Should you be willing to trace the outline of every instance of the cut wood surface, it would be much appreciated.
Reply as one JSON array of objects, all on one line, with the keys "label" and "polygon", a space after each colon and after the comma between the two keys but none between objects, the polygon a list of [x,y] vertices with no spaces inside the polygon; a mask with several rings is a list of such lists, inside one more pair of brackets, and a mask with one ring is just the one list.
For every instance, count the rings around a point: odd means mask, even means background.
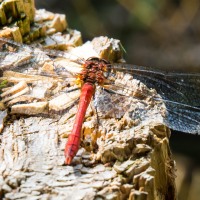
[{"label": "cut wood surface", "polygon": [[[30,14],[23,11],[26,16],[36,13],[35,18],[29,17],[29,23],[34,22],[33,27],[40,23],[42,34],[28,34],[17,26],[13,28],[8,26],[0,31],[0,37],[5,37],[20,42],[31,42],[38,39],[31,48],[21,45],[24,51],[11,53],[3,57],[3,49],[0,57],[1,67],[4,71],[0,82],[6,81],[7,85],[1,90],[1,111],[0,160],[0,199],[70,199],[74,200],[91,199],[168,200],[176,199],[175,178],[175,166],[169,146],[170,129],[163,124],[163,117],[165,113],[165,105],[161,102],[156,102],[146,96],[141,99],[130,97],[124,101],[124,96],[115,104],[122,109],[117,120],[111,111],[106,117],[104,103],[99,100],[98,105],[103,107],[98,114],[98,120],[93,104],[88,109],[82,131],[82,144],[71,166],[64,165],[64,149],[67,138],[71,131],[78,105],[73,101],[79,97],[79,92],[72,90],[77,87],[74,77],[60,73],[64,68],[78,73],[78,64],[71,61],[75,58],[87,58],[91,56],[98,56],[114,62],[124,62],[119,40],[110,39],[106,37],[98,37],[82,45],[81,34],[77,31],[69,30],[62,34],[57,32],[66,30],[67,24],[63,15],[54,14],[43,10],[34,11],[34,3],[30,1],[29,6]],[[157,95],[156,91],[135,80],[125,73],[119,72],[116,76],[115,84],[119,83],[135,89],[133,96],[138,97],[142,91],[152,95]],[[54,49],[50,55],[46,53],[46,48],[65,50],[64,52],[59,52],[59,56],[53,59]],[[144,112],[144,119],[137,118],[137,112]],[[4,1],[0,5],[3,10],[9,1]],[[7,21],[5,16],[1,24],[5,26]],[[17,5],[25,1],[11,1]],[[35,51],[39,44],[42,49]],[[10,6],[16,10],[19,6]],[[44,76],[47,72],[53,76]],[[36,62],[37,72],[33,66]],[[68,77],[65,81],[61,75]],[[31,31],[34,28],[29,25]],[[46,38],[41,39],[45,34]],[[38,71],[43,72],[38,75]]]}]

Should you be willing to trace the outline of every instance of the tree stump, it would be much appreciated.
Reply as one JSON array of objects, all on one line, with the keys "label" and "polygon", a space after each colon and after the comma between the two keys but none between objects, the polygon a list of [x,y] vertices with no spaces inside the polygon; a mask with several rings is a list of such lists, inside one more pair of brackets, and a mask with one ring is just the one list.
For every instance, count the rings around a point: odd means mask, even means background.
[{"label": "tree stump", "polygon": [[[18,1],[2,1],[0,23],[5,26],[9,22],[18,20],[18,24],[6,27],[0,31],[0,37],[11,38],[19,42],[32,42],[46,35],[45,38],[36,42],[34,47],[40,42],[43,48],[38,54],[34,53],[34,49],[24,45],[14,44],[14,56],[6,54],[2,50],[0,54],[1,67],[4,71],[0,82],[6,81],[8,85],[2,90],[1,99],[1,110],[0,176],[0,198],[5,199],[71,199],[75,200],[84,199],[102,199],[157,200],[176,199],[175,178],[175,165],[171,155],[169,144],[170,130],[162,123],[162,116],[164,112],[164,104],[154,102],[147,98],[131,100],[131,105],[123,102],[115,102],[118,105],[128,109],[119,120],[111,116],[103,117],[99,114],[100,119],[98,123],[95,112],[92,106],[88,109],[82,132],[83,142],[71,166],[65,166],[64,161],[64,147],[73,125],[74,117],[77,111],[77,105],[71,101],[80,95],[75,90],[70,96],[63,92],[68,87],[60,76],[56,76],[52,66],[56,64],[61,70],[66,67],[76,69],[76,65],[70,60],[75,56],[82,58],[87,58],[91,56],[97,56],[108,59],[112,62],[123,62],[122,53],[119,41],[105,37],[96,38],[82,45],[81,34],[77,31],[69,30],[63,34],[57,32],[66,30],[67,24],[63,15],[55,14],[41,10],[35,12],[34,1]],[[119,73],[118,80],[122,84],[135,88],[135,97],[137,92],[144,90],[153,95],[156,91],[139,84],[124,73]],[[59,56],[65,58],[51,58],[44,48],[61,49],[65,52],[59,52]],[[36,74],[32,63],[38,63],[37,71],[52,73],[52,77]],[[136,116],[138,111],[143,112],[149,117],[142,120],[129,117],[132,115]],[[13,17],[8,19],[6,12],[8,8]],[[16,51],[16,49],[24,48],[22,52]],[[4,45],[8,40],[0,40]],[[36,59],[31,60],[33,53]],[[53,50],[49,54],[58,53]],[[75,84],[70,86],[75,89]],[[63,115],[57,115],[62,111]]]}]

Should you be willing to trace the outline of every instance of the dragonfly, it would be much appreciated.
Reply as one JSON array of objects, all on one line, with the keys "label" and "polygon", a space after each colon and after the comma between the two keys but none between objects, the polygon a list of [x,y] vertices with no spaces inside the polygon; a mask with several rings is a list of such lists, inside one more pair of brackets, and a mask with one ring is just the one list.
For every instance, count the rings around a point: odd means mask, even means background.
[{"label": "dragonfly", "polygon": [[[71,91],[80,90],[79,102],[73,128],[66,144],[64,153],[65,157],[65,164],[70,165],[79,148],[81,140],[81,130],[88,107],[92,100],[98,114],[108,117],[114,117],[118,119],[122,118],[128,109],[133,106],[135,99],[142,102],[145,99],[150,99],[158,105],[158,110],[154,111],[154,116],[145,110],[145,106],[133,109],[129,114],[130,119],[139,120],[141,124],[146,121],[153,120],[159,115],[164,105],[166,111],[161,114],[163,120],[162,122],[171,129],[183,132],[195,134],[200,134],[200,73],[190,73],[168,72],[151,68],[123,63],[113,63],[105,59],[97,57],[90,57],[86,59],[80,58],[69,53],[65,53],[58,51],[44,50],[42,51],[33,46],[19,44],[10,40],[1,37],[0,40],[3,44],[1,47],[0,59],[2,75],[8,71],[21,72],[25,74],[38,75],[49,78],[56,77],[62,80],[65,87],[69,89],[64,92],[69,95]],[[55,63],[54,60],[50,71],[46,70],[44,66],[42,71],[38,66],[43,66],[46,61],[52,60],[52,58],[66,57],[77,65],[74,67],[66,68],[59,59]],[[10,103],[10,99],[5,100],[6,90],[0,95],[4,102],[11,105],[15,103]],[[17,58],[20,62],[10,61],[10,55]],[[134,85],[141,89],[135,90]],[[10,50],[7,49],[9,45]]]}]

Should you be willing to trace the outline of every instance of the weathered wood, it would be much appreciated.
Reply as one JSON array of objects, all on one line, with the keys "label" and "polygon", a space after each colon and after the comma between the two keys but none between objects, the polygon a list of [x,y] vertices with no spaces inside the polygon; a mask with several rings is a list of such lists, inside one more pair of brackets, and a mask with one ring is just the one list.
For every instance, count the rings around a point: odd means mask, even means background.
[{"label": "weathered wood", "polygon": [[[68,25],[64,14],[56,14],[49,12],[45,10],[36,10],[34,6],[34,0],[4,0],[0,5],[0,26],[6,26],[0,32],[0,37],[8,37],[13,39],[18,42],[25,42],[27,43],[33,41],[46,35],[53,34],[57,32],[62,32],[66,30]],[[77,42],[80,41],[80,35],[77,31],[78,35]]]},{"label": "weathered wood", "polygon": [[[131,101],[131,106],[122,101],[115,103],[128,110],[118,119],[111,117],[112,113],[106,118],[102,118],[99,112],[100,122],[97,127],[97,118],[91,106],[88,110],[83,128],[83,141],[72,166],[64,166],[64,146],[72,128],[75,115],[78,107],[71,104],[78,94],[67,95],[63,92],[67,87],[61,77],[56,75],[52,66],[69,68],[77,71],[76,65],[67,58],[61,59],[52,59],[44,53],[45,59],[39,65],[40,71],[52,73],[52,77],[31,74],[8,71],[4,72],[1,81],[7,80],[10,85],[1,92],[2,102],[1,110],[10,107],[12,113],[9,113],[5,122],[6,113],[2,112],[1,124],[4,128],[0,136],[1,141],[0,152],[0,196],[5,199],[102,199],[157,200],[176,199],[175,178],[174,172],[175,168],[174,162],[171,156],[169,145],[170,130],[162,122],[162,116],[165,112],[164,104],[145,98],[140,102],[136,99]],[[120,50],[119,41],[102,37],[97,38],[81,46],[73,48],[81,44],[81,38],[79,33],[70,39],[67,35],[57,34],[44,40],[43,45],[47,47],[71,50],[69,54],[62,55],[76,55],[83,59],[92,56],[99,56],[116,62],[122,59],[122,54]],[[142,91],[148,91],[149,94],[156,95],[156,91],[150,89],[143,85],[137,85],[137,81],[122,73],[118,73],[117,81],[135,89],[135,97]],[[142,123],[137,120],[133,120],[130,116],[135,111],[145,109],[149,116],[159,113],[155,118],[149,118]],[[32,54],[23,53],[24,57],[14,54],[19,60],[14,62],[20,64],[26,61],[29,70],[28,62]],[[36,11],[38,15],[36,21],[45,21],[46,15],[45,11]],[[1,67],[10,69],[13,65],[11,58],[10,63],[4,59],[1,63]],[[61,118],[57,113],[61,111],[65,111]],[[55,15],[48,13],[52,17],[55,25]],[[0,31],[0,36],[6,36],[5,32]],[[12,30],[8,35],[15,38]],[[63,31],[59,24],[57,29],[52,25],[57,30]],[[29,35],[24,40],[31,39]],[[59,44],[57,40],[65,42]],[[75,83],[71,87],[77,87]]]}]

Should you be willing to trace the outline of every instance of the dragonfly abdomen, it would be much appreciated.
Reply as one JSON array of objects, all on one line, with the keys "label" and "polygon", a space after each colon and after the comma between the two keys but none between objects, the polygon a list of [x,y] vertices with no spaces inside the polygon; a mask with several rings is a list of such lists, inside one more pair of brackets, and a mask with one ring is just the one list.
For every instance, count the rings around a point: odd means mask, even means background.
[{"label": "dragonfly abdomen", "polygon": [[94,85],[90,83],[84,83],[81,90],[80,101],[79,100],[78,112],[77,112],[73,128],[71,133],[69,136],[68,141],[65,147],[65,162],[67,165],[71,164],[71,162],[73,158],[76,154],[79,148],[80,143],[81,133],[82,126],[86,112],[87,109],[93,95],[95,91],[95,85]]}]

